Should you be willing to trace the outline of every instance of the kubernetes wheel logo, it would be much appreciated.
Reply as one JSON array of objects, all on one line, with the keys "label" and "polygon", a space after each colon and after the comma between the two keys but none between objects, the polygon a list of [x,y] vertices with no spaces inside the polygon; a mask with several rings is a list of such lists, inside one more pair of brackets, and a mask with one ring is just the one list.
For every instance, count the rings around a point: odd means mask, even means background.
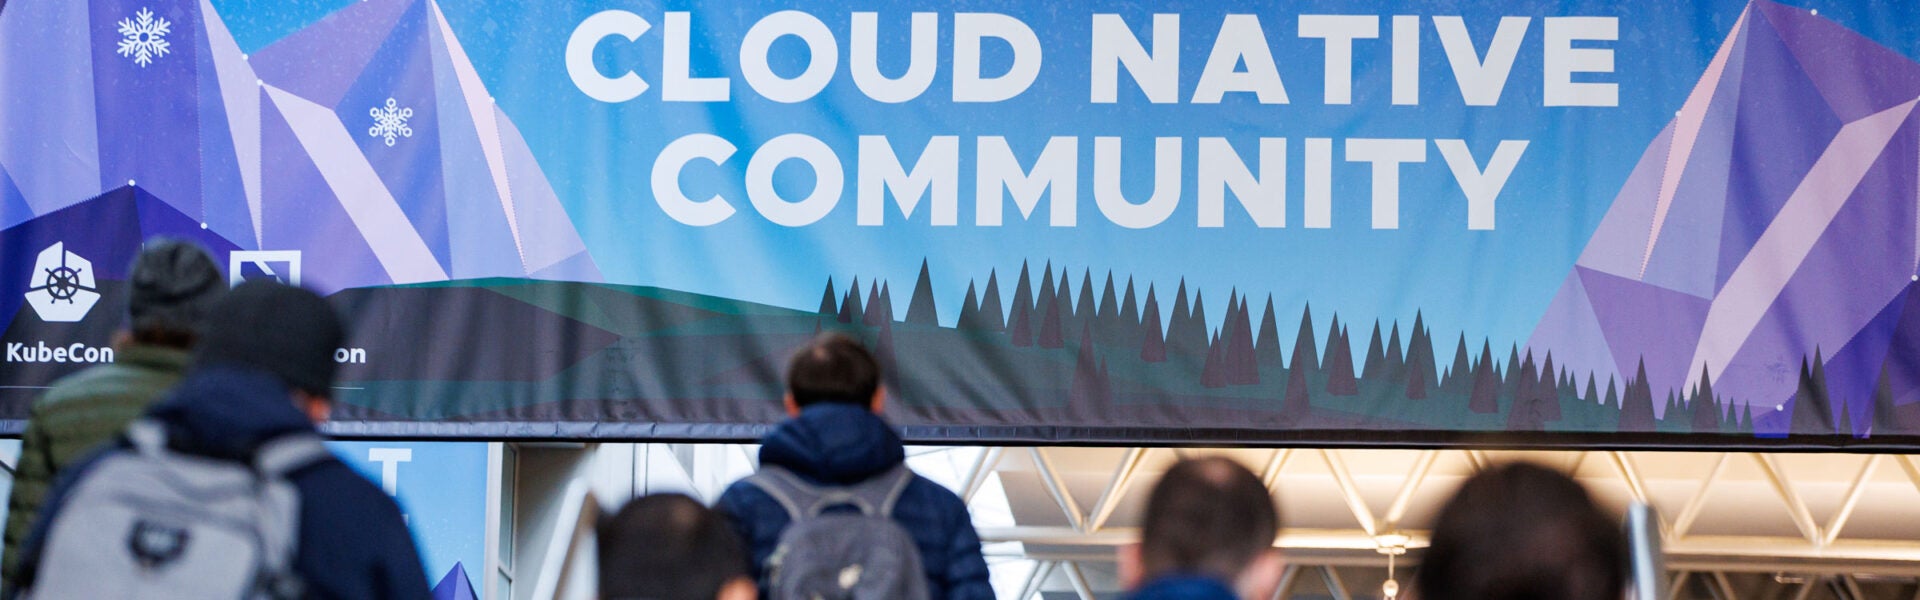
[{"label": "kubernetes wheel logo", "polygon": [[82,320],[100,298],[100,294],[96,291],[94,273],[90,262],[76,254],[64,251],[64,242],[56,242],[38,255],[26,295],[27,302],[41,319],[48,322],[76,322]]}]

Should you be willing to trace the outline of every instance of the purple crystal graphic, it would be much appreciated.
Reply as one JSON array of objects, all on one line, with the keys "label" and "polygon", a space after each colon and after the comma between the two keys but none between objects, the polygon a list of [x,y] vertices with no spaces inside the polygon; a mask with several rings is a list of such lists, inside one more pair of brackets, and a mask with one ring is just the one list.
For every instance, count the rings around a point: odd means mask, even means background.
[{"label": "purple crystal graphic", "polygon": [[249,57],[240,52],[224,22],[207,0],[157,4],[143,0],[12,0],[0,17],[0,141],[0,230],[26,223],[132,182],[194,223],[241,249],[301,251],[308,285],[324,292],[361,286],[489,277],[527,277],[598,281],[598,269],[518,131],[493,102],[437,4],[430,0],[376,0],[353,4]]},{"label": "purple crystal graphic", "polygon": [[[1900,303],[1920,266],[1920,64],[1805,10],[1758,0],[1749,5],[1675,119],[1649,146],[1528,343],[1537,350],[1555,350],[1568,366],[1604,375],[1630,373],[1643,357],[1655,395],[1696,384],[1704,366],[1721,398],[1770,410],[1796,394],[1799,362],[1824,350],[1831,403],[1866,407],[1903,319]],[[1596,332],[1609,351],[1593,352]]]}]

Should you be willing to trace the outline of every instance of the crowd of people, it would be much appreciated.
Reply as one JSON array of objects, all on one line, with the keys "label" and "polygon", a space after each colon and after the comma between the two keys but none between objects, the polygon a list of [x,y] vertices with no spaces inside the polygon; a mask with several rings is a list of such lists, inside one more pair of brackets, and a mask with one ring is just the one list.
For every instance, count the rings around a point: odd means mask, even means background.
[{"label": "crowd of people", "polygon": [[[329,417],[336,364],[331,354],[346,338],[343,322],[326,301],[308,290],[254,280],[231,289],[206,251],[181,241],[157,240],[144,245],[129,274],[129,328],[115,341],[120,361],[83,370],[56,383],[32,408],[6,526],[1,600],[13,598],[428,598],[427,583],[412,539],[394,499],[326,452],[314,427]],[[827,333],[797,351],[786,370],[785,420],[762,440],[759,471],[729,487],[712,508],[682,494],[654,494],[630,500],[597,528],[599,596],[631,600],[868,599],[987,600],[995,597],[977,531],[960,496],[906,468],[903,440],[882,416],[887,399],[880,364],[850,336]],[[1520,462],[1486,470],[1469,479],[1440,513],[1416,577],[1412,596],[1425,600],[1611,600],[1623,597],[1625,544],[1620,527],[1578,483],[1558,471]],[[1118,551],[1121,582],[1137,600],[1273,598],[1286,570],[1276,545],[1282,522],[1271,489],[1241,464],[1216,456],[1181,460],[1166,471],[1150,492],[1138,541]]]}]

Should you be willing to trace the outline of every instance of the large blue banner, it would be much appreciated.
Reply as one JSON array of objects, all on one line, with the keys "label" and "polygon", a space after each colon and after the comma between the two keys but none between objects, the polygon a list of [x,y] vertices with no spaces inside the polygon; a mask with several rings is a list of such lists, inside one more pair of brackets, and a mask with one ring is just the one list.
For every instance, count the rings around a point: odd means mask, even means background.
[{"label": "large blue banner", "polygon": [[0,313],[8,316],[0,417],[19,418],[40,385],[112,354],[128,260],[144,236],[199,239],[226,261],[232,278],[274,277],[322,290],[353,320],[334,432],[355,435],[744,439],[780,417],[778,375],[787,355],[821,330],[846,330],[871,344],[889,369],[893,419],[920,440],[1444,444],[1483,440],[1536,444],[1864,445],[1912,443],[1920,427],[1920,294],[1920,12],[1893,0],[1832,1],[1146,2],[1141,1],[876,3],[408,0],[9,0],[0,16]]}]

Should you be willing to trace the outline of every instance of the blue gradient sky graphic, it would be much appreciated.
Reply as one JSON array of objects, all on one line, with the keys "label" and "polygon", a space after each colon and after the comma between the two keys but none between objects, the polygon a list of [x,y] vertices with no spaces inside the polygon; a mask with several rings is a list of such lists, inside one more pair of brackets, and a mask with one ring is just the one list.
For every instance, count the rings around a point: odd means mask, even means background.
[{"label": "blue gradient sky graphic", "polygon": [[[781,104],[760,98],[739,75],[739,39],[760,16],[794,7],[785,2],[590,2],[445,0],[440,5],[485,83],[522,132],[608,281],[657,286],[805,309],[816,307],[829,275],[842,293],[852,277],[888,279],[902,315],[922,258],[928,258],[943,322],[953,323],[969,279],[983,286],[989,269],[999,270],[1001,292],[1010,297],[1021,261],[1069,268],[1075,291],[1089,267],[1098,286],[1107,271],[1156,288],[1164,312],[1180,280],[1202,289],[1216,327],[1230,289],[1253,294],[1255,315],[1271,293],[1286,341],[1302,306],[1311,302],[1322,337],[1334,311],[1362,337],[1373,319],[1409,321],[1423,310],[1443,355],[1463,330],[1475,346],[1483,335],[1500,347],[1526,338],[1645,147],[1678,109],[1745,5],[1733,0],[1588,1],[1056,2],[968,0],[926,4],[844,1],[808,3],[803,9],[824,21],[840,41],[841,63],[825,93],[808,103]],[[1293,103],[1260,106],[1247,94],[1230,94],[1221,105],[1151,105],[1123,73],[1117,105],[1088,102],[1090,20],[1095,13],[1119,13],[1142,35],[1155,11],[1182,14],[1181,97],[1190,97],[1224,14],[1258,15]],[[1482,163],[1502,139],[1531,141],[1499,200],[1495,231],[1468,231],[1465,200],[1431,143],[1426,163],[1402,167],[1400,229],[1371,230],[1369,165],[1342,161],[1342,138],[1463,138]],[[1013,217],[997,229],[972,226],[974,136],[1003,136],[1028,164],[1051,135],[1081,136],[1079,226],[1061,229]],[[858,135],[886,135],[906,162],[934,135],[960,135],[960,226],[932,228],[925,205],[905,222],[891,203],[885,228],[855,227],[854,172]],[[838,207],[818,224],[796,229],[771,224],[752,210],[742,182],[751,151],[765,141],[787,133],[811,134],[835,148],[847,173],[846,191]],[[1289,137],[1287,229],[1257,229],[1230,198],[1224,229],[1196,228],[1195,136],[1226,136],[1251,164],[1258,136]],[[1014,100],[989,104],[951,103],[952,14],[993,11],[1017,17],[1035,29],[1046,52],[1038,82]],[[1542,107],[1543,16],[1618,16],[1614,74],[1577,80],[1618,82],[1621,105],[1609,108]],[[940,74],[921,98],[898,106],[866,99],[854,85],[846,63],[851,11],[880,11],[882,73],[904,72],[908,13],[916,9],[940,13]],[[1124,138],[1124,194],[1138,202],[1150,193],[1153,137],[1186,137],[1182,205],[1166,223],[1148,230],[1125,230],[1102,219],[1092,197],[1092,136]],[[1533,17],[1498,106],[1464,106],[1431,17],[1460,14],[1482,53],[1501,16]],[[607,41],[595,55],[602,72],[636,71],[655,86],[645,96],[619,105],[596,102],[575,89],[564,68],[563,49],[574,27],[592,13],[614,8],[634,11],[655,25],[639,42]],[[721,135],[741,148],[726,165],[689,168],[680,180],[690,198],[721,193],[740,211],[724,223],[700,229],[671,221],[652,200],[650,176],[655,155],[670,141],[695,132]],[[1355,42],[1352,105],[1323,105],[1323,44],[1295,36],[1299,13],[1380,15],[1382,39]],[[732,75],[733,103],[663,103],[659,98],[663,12],[692,11],[694,75]],[[244,51],[252,52],[350,3],[343,0],[213,1]],[[1894,0],[1807,3],[1807,7],[1910,57],[1920,57],[1920,14]],[[1421,15],[1421,105],[1393,106],[1390,101],[1390,15]],[[1301,229],[1306,137],[1335,138],[1332,228]],[[776,187],[792,199],[811,191],[812,175],[792,164],[776,173]],[[805,47],[790,38],[773,46],[775,71],[794,75],[805,59]],[[983,60],[987,74],[1003,71],[1011,59],[1004,48],[989,43]]]}]

